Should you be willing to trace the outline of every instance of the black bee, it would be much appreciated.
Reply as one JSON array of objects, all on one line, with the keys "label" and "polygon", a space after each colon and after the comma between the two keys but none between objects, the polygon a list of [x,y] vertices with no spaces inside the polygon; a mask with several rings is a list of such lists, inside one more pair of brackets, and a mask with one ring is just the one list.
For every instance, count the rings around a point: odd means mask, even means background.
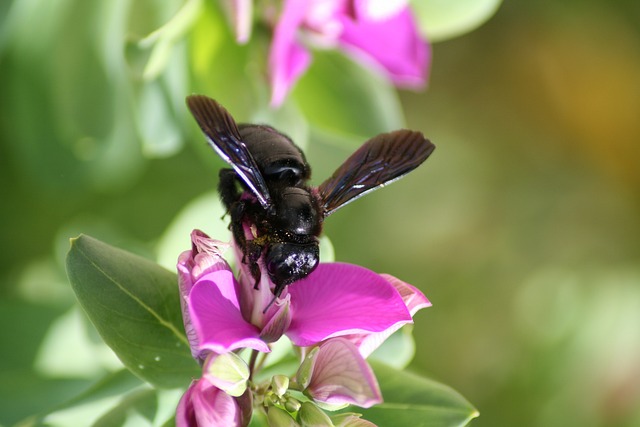
[{"label": "black bee", "polygon": [[[257,287],[260,276],[259,259],[264,256],[264,267],[275,286],[274,299],[280,296],[286,286],[309,275],[317,266],[319,261],[318,237],[321,232],[324,219],[346,204],[369,192],[398,179],[423,163],[436,147],[419,132],[408,130],[400,130],[375,136],[366,142],[337,169],[332,176],[315,189],[308,185],[311,171],[303,153],[287,136],[267,125],[237,124],[225,108],[212,99],[201,95],[187,96],[187,105],[206,137],[209,144],[233,169],[220,170],[219,194],[231,217],[230,228],[236,242],[243,250],[243,263],[248,264]],[[244,223],[250,225],[253,239],[246,239]]]}]

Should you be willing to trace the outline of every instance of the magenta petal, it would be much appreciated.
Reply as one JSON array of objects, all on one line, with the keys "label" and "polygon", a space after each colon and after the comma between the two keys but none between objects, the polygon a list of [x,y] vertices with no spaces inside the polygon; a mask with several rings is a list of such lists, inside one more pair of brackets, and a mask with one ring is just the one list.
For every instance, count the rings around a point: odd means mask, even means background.
[{"label": "magenta petal", "polygon": [[344,49],[352,55],[369,62],[373,61],[377,63],[386,71],[393,82],[398,85],[419,88],[425,85],[431,54],[430,47],[420,35],[410,10],[406,8],[400,12],[385,19],[371,20],[366,18],[355,20],[343,18],[343,32],[340,38],[340,42]]},{"label": "magenta petal", "polygon": [[375,375],[367,363],[362,357],[355,346],[348,341],[341,338],[335,338],[321,344],[314,361],[312,378],[307,391],[315,400],[333,405],[353,404],[363,407],[368,407],[382,402],[382,396]]},{"label": "magenta petal", "polygon": [[253,0],[231,0],[232,17],[234,29],[236,34],[236,41],[241,44],[247,43],[251,34],[251,28],[253,16]]},{"label": "magenta petal", "polygon": [[389,274],[380,274],[394,286],[401,296],[412,316],[414,316],[416,312],[423,308],[430,307],[432,304],[422,292],[417,288]]},{"label": "magenta petal", "polygon": [[278,106],[283,102],[287,94],[295,82],[311,63],[311,55],[297,40],[297,32],[303,21],[308,5],[304,2],[296,0],[286,0],[283,6],[283,12],[275,28],[269,56],[269,65],[272,88],[271,106]]},{"label": "magenta petal", "polygon": [[[380,276],[387,280],[399,293],[411,315],[413,317],[417,311],[423,308],[431,306],[429,301],[420,290],[388,274],[381,274]],[[400,323],[381,332],[349,335],[344,337],[354,344],[359,350],[361,355],[366,358],[384,342],[388,338],[402,326]]]},{"label": "magenta petal", "polygon": [[191,321],[199,340],[199,350],[211,350],[219,354],[239,348],[246,347],[265,352],[269,351],[267,344],[258,338],[260,333],[257,327],[245,321],[241,314],[235,288],[235,280],[231,271],[221,270],[206,275],[193,286],[188,303]]},{"label": "magenta petal", "polygon": [[291,299],[292,321],[286,334],[297,346],[309,346],[328,338],[342,335],[372,332],[380,332],[390,328],[411,322],[411,316],[399,294],[389,282],[374,272],[359,266],[341,263],[325,263],[319,265],[311,275],[289,286],[289,292]]},{"label": "magenta petal", "polygon": [[352,0],[355,14],[359,19],[376,20],[386,19],[395,15],[407,7],[408,0]]},{"label": "magenta petal", "polygon": [[377,427],[376,424],[364,419],[362,419],[360,414],[349,413],[343,414],[331,417],[335,427]]},{"label": "magenta petal", "polygon": [[193,382],[189,388],[182,397],[176,410],[176,426],[181,427],[205,426],[218,427],[241,426],[247,424],[245,411],[238,405],[239,401],[225,393],[211,384],[205,379],[201,379]]},{"label": "magenta petal", "polygon": [[290,298],[287,297],[277,305],[274,304],[276,310],[264,327],[262,329],[260,337],[266,342],[274,342],[281,338],[289,326],[291,321]]}]

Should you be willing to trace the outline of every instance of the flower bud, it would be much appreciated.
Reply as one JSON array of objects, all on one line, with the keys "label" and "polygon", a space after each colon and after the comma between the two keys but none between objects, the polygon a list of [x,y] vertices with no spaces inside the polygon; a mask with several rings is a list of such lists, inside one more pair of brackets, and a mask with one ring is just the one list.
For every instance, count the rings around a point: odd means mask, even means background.
[{"label": "flower bud", "polygon": [[272,377],[271,385],[272,389],[277,396],[282,397],[287,391],[289,387],[289,377],[282,375],[276,375]]},{"label": "flower bud", "polygon": [[313,374],[315,359],[319,351],[318,346],[309,352],[301,364],[295,376],[296,382],[302,390],[307,388],[311,380]]},{"label": "flower bud", "polygon": [[212,384],[232,396],[240,396],[245,392],[250,374],[248,366],[244,360],[234,353],[231,352],[219,355],[211,353],[207,359],[203,371],[203,376]]},{"label": "flower bud", "polygon": [[326,426],[333,427],[334,425],[328,415],[314,404],[310,402],[303,402],[300,409],[299,416],[301,426],[306,427],[324,427]]},{"label": "flower bud", "polygon": [[296,412],[301,409],[301,403],[296,399],[289,396],[288,396],[284,404],[285,409],[291,413]]},{"label": "flower bud", "polygon": [[268,409],[267,420],[268,418],[268,425],[271,427],[297,427],[297,424],[290,414],[284,410],[277,407],[273,406]]}]

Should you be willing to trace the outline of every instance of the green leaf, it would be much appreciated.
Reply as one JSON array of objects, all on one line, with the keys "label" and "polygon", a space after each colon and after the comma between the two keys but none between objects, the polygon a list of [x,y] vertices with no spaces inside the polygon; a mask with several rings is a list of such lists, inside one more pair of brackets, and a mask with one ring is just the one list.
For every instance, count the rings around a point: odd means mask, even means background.
[{"label": "green leaf", "polygon": [[297,104],[310,124],[319,132],[353,140],[353,145],[357,146],[374,135],[403,127],[404,121],[400,104],[393,86],[381,76],[377,74],[337,52],[327,51],[314,51],[313,64],[297,84],[292,93]]},{"label": "green leaf", "polygon": [[111,347],[126,367],[139,377],[155,386],[167,388],[186,386],[191,378],[199,375],[199,368],[190,355],[188,342],[183,328],[176,275],[148,260],[106,244],[90,237],[82,235],[73,240],[67,259],[67,271],[74,291],[81,305],[105,342]]},{"label": "green leaf", "polygon": [[478,411],[463,397],[450,387],[408,372],[400,371],[375,361],[370,361],[379,383],[385,402],[368,409],[356,408],[348,408],[352,412],[363,413],[363,418],[381,426],[442,427],[464,426],[472,419],[479,415]]},{"label": "green leaf", "polygon": [[412,325],[406,325],[394,333],[384,341],[382,345],[373,352],[370,356],[370,360],[377,360],[390,366],[397,369],[402,369],[409,365],[415,354],[415,342],[412,333]]},{"label": "green leaf", "polygon": [[503,0],[431,0],[429,1],[412,1],[411,5],[417,17],[420,26],[431,42],[442,41],[456,37],[472,31],[481,25],[494,15]]},{"label": "green leaf", "polygon": [[189,68],[192,74],[192,92],[203,93],[213,97],[232,113],[237,121],[242,122],[248,121],[253,106],[267,103],[266,92],[260,95],[259,88],[264,91],[264,63],[266,55],[265,37],[261,37],[259,33],[254,33],[248,44],[239,46],[221,9],[220,2],[206,1],[190,33],[189,46]]},{"label": "green leaf", "polygon": [[93,425],[95,427],[107,427],[122,426],[126,425],[151,426],[158,408],[158,403],[155,391],[150,389],[144,389],[126,396],[120,403],[97,420]]},{"label": "green leaf", "polygon": [[143,39],[139,41],[140,47],[148,47],[153,46],[149,60],[145,67],[143,75],[146,80],[151,80],[157,77],[163,70],[169,60],[172,48],[175,43],[181,39],[190,28],[200,12],[202,5],[202,0],[187,0],[177,12],[172,17],[169,21]]},{"label": "green leaf", "polygon": [[140,379],[135,376],[128,370],[124,369],[109,374],[104,377],[79,394],[65,402],[47,410],[34,415],[26,420],[20,425],[24,427],[32,425],[43,425],[45,418],[49,426],[52,419],[62,419],[62,425],[69,425],[68,421],[73,420],[78,420],[87,421],[85,413],[89,410],[94,413],[104,407],[108,407],[109,401],[118,396],[127,393],[144,384]]},{"label": "green leaf", "polygon": [[65,403],[55,407],[55,411],[57,411],[75,406],[83,405],[89,403],[126,393],[143,384],[138,377],[134,376],[130,371],[124,369],[111,373],[102,378],[92,385],[86,390],[72,399]]},{"label": "green leaf", "polygon": [[231,351],[227,353],[218,355],[217,357],[208,359],[204,366],[203,375],[213,384],[231,396],[238,397],[244,394],[247,388],[247,381],[250,377],[250,371],[246,362],[239,356]]},{"label": "green leaf", "polygon": [[[227,218],[223,218],[225,211],[217,192],[209,192],[201,195],[186,204],[176,216],[160,238],[157,247],[158,263],[166,268],[175,268],[176,261],[180,253],[191,248],[190,234],[194,228],[200,229],[215,239],[227,242],[231,241],[231,233],[228,228]],[[233,251],[228,251],[222,255],[232,264]]]}]

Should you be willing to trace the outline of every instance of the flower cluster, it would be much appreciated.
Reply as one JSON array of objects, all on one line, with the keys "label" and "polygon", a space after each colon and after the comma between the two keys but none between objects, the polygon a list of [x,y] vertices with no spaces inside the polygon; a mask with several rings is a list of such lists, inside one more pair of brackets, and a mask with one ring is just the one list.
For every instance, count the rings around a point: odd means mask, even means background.
[{"label": "flower cluster", "polygon": [[[192,249],[181,254],[178,263],[179,282],[184,323],[193,356],[203,365],[203,376],[192,383],[179,404],[176,417],[177,426],[246,426],[255,410],[262,410],[271,425],[292,425],[298,424],[333,425],[331,420],[317,405],[336,407],[351,404],[367,408],[383,401],[375,376],[365,358],[389,336],[403,325],[412,322],[413,313],[431,304],[418,289],[391,276],[378,274],[359,266],[341,263],[321,263],[310,276],[289,286],[275,303],[271,306],[273,284],[264,273],[256,290],[247,265],[239,263],[239,274],[237,280],[222,254],[225,244],[211,238],[196,229],[192,233]],[[255,381],[258,368],[257,357],[270,352],[272,344],[284,336],[289,339],[299,355],[299,367],[293,376],[276,375],[262,383]],[[352,414],[341,420],[342,425],[365,421]],[[251,349],[248,363],[239,355],[243,349]]]},{"label": "flower cluster", "polygon": [[[272,89],[271,105],[276,106],[281,104],[289,91],[312,62],[309,47],[338,49],[369,67],[378,70],[398,86],[416,88],[424,86],[431,55],[430,48],[419,32],[407,0],[284,0],[279,16],[273,25],[273,35],[269,56],[269,70]],[[238,42],[243,43],[249,39],[253,9],[251,0],[227,0],[230,4],[232,19],[236,32]],[[273,11],[267,10],[264,14],[267,21]]]}]

